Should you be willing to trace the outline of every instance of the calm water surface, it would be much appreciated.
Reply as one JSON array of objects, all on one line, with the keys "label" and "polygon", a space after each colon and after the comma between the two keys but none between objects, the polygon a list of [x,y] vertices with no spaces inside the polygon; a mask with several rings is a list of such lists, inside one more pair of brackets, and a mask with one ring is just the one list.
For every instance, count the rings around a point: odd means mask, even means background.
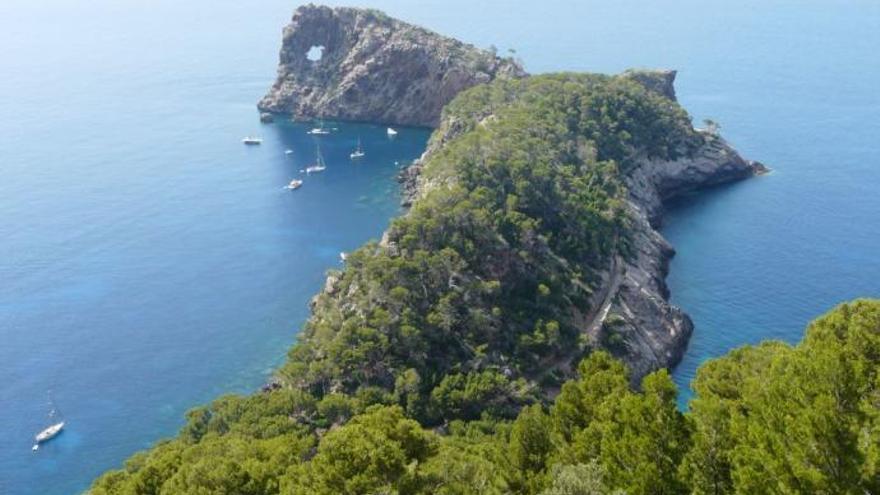
[{"label": "calm water surface", "polygon": [[[422,152],[428,131],[407,128],[391,143],[380,127],[347,125],[321,143],[329,168],[293,194],[281,188],[314,158],[315,145],[303,127],[284,123],[261,127],[253,105],[274,77],[281,29],[297,3],[284,1],[140,1],[10,0],[0,6],[0,246],[0,494],[67,494],[81,492],[93,477],[181,426],[183,411],[225,392],[251,392],[281,362],[327,269],[338,265],[338,254],[379,235],[398,208],[395,161],[404,164]],[[684,389],[700,362],[736,346],[769,338],[798,341],[807,321],[837,303],[858,296],[880,296],[880,200],[877,149],[880,138],[877,48],[880,44],[880,4],[870,1],[789,0],[616,2],[488,2],[379,0],[365,4],[476,44],[516,50],[530,71],[573,70],[616,72],[632,66],[679,68],[678,95],[697,121],[711,116],[740,151],[775,168],[772,175],[682,199],[669,213],[664,232],[678,250],[669,279],[674,301],[694,316],[697,329],[688,354],[674,376]],[[30,453],[30,437],[45,425],[46,395],[50,388],[70,425],[64,434],[36,454]],[[346,157],[361,135],[369,158],[356,166]],[[242,147],[240,137],[255,132],[266,138],[262,147]]]}]

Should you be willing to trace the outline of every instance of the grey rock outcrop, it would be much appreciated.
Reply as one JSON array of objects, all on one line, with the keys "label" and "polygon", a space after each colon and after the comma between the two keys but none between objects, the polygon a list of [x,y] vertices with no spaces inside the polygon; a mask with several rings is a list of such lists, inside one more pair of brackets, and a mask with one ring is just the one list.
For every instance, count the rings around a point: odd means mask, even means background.
[{"label": "grey rock outcrop", "polygon": [[601,311],[602,319],[597,338],[607,338],[607,332],[614,332],[622,337],[626,347],[621,357],[628,363],[635,380],[656,369],[672,367],[681,360],[694,327],[690,317],[681,309],[669,303],[669,291],[665,281],[670,260],[676,252],[658,231],[666,202],[684,193],[743,179],[766,172],[766,168],[760,163],[744,159],[719,136],[705,134],[705,144],[691,156],[672,161],[643,161],[626,175],[634,237],[632,244],[636,249],[636,254],[620,262],[608,277],[619,281],[612,296]]},{"label": "grey rock outcrop", "polygon": [[[284,30],[277,80],[257,106],[262,111],[292,115],[296,119],[320,118],[433,127],[439,124],[442,108],[464,89],[502,77],[523,77],[524,69],[515,61],[395,19],[375,10],[318,6],[309,4],[296,9],[290,24]],[[320,59],[307,55],[315,49],[321,52]]]}]

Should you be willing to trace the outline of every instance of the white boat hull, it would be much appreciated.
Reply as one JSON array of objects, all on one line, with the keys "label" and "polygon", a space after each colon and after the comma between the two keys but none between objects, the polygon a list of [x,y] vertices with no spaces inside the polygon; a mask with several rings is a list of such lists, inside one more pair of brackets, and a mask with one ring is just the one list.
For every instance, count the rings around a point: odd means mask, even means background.
[{"label": "white boat hull", "polygon": [[64,422],[60,422],[49,427],[39,433],[35,437],[35,441],[39,444],[50,440],[57,436],[62,431],[65,424]]}]

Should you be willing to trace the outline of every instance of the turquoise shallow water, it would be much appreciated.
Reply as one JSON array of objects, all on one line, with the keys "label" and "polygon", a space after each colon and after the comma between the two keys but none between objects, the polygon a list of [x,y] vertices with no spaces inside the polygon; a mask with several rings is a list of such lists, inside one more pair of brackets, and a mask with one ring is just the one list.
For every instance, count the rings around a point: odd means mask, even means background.
[{"label": "turquoise shallow water", "polygon": [[[180,427],[183,411],[223,393],[253,391],[282,359],[327,268],[338,266],[338,253],[379,235],[397,208],[396,166],[420,154],[427,138],[426,130],[406,129],[391,143],[379,127],[346,125],[323,143],[329,169],[293,194],[280,188],[313,158],[314,144],[303,128],[288,124],[259,126],[254,105],[274,77],[281,28],[296,5],[286,1],[152,1],[11,0],[0,5],[0,244],[0,494],[69,494],[81,490],[97,474]],[[870,1],[799,0],[718,2],[500,2],[380,0],[368,5],[480,45],[515,49],[531,71],[576,70],[615,72],[634,66],[679,68],[678,95],[697,120],[711,116],[740,151],[775,168],[772,175],[682,199],[669,213],[664,232],[678,250],[669,279],[673,300],[693,316],[698,328],[684,362],[674,375],[685,388],[699,362],[760,338],[800,339],[805,322],[839,302],[857,296],[880,296],[878,158],[880,100],[875,85],[880,76],[880,4]],[[51,388],[70,428],[37,455],[30,453],[30,436],[44,425],[46,390]],[[346,156],[361,134],[369,159],[353,166]],[[262,147],[246,148],[238,140],[254,132],[267,139]]]}]

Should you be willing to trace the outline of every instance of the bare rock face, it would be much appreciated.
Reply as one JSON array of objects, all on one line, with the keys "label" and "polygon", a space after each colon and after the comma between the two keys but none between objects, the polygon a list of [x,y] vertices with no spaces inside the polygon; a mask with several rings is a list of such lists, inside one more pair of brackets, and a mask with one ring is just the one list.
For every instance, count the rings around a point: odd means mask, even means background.
[{"label": "bare rock face", "polygon": [[434,127],[439,124],[442,108],[464,89],[502,77],[525,77],[524,69],[515,61],[389,17],[376,10],[305,5],[296,10],[290,23],[284,30],[277,79],[258,106],[261,111],[291,115],[297,119],[321,118]]},{"label": "bare rock face", "polygon": [[[683,310],[669,303],[669,291],[665,281],[669,262],[676,252],[659,232],[665,205],[669,200],[689,192],[744,179],[765,173],[768,169],[759,162],[746,160],[722,138],[714,133],[703,132],[704,144],[690,156],[670,161],[643,160],[625,175],[635,254],[612,264],[606,277],[608,281],[604,301],[597,301],[599,318],[588,331],[597,341],[606,341],[609,335],[618,335],[621,339],[619,354],[632,371],[634,385],[645,375],[659,368],[671,368],[681,360],[694,328],[693,322]],[[674,85],[676,70],[629,70],[622,75],[671,100],[676,101]]]},{"label": "bare rock face", "polygon": [[767,169],[761,163],[744,159],[719,136],[706,134],[704,144],[693,156],[672,161],[643,161],[626,175],[634,239],[635,254],[614,267],[610,278],[619,280],[603,316],[602,331],[612,331],[624,338],[626,349],[621,356],[631,369],[634,383],[649,372],[662,368],[671,368],[681,360],[694,327],[690,317],[679,308],[668,303],[669,291],[665,281],[669,262],[676,252],[657,230],[662,222],[664,204],[671,199],[682,194],[712,186],[736,181],[764,173]]}]

